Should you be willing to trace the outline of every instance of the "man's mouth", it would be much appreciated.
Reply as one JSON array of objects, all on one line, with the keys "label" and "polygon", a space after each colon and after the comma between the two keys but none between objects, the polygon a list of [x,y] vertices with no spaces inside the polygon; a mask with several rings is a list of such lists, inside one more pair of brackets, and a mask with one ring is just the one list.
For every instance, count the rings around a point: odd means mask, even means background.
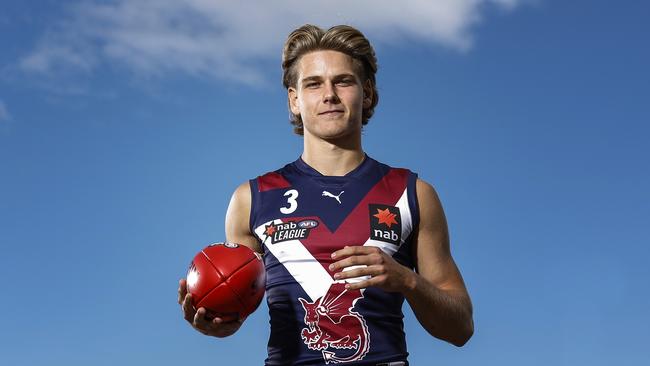
[{"label": "man's mouth", "polygon": [[320,115],[329,115],[340,114],[345,113],[341,110],[328,110],[330,111],[325,111],[318,114]]}]

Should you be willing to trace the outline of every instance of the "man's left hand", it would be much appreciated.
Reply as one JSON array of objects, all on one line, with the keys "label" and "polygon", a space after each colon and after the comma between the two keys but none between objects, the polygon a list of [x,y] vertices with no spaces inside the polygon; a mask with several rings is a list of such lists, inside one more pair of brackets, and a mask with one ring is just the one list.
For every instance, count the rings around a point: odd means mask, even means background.
[{"label": "man's left hand", "polygon": [[[360,289],[375,286],[389,292],[405,292],[414,287],[416,281],[415,274],[413,271],[397,262],[390,256],[377,247],[369,246],[348,246],[332,253],[332,258],[337,261],[330,265],[330,270],[334,272],[334,280],[341,280],[359,277],[369,276],[369,278],[358,282],[350,283],[345,284],[347,289]],[[343,271],[344,268],[355,266],[355,268]]]}]

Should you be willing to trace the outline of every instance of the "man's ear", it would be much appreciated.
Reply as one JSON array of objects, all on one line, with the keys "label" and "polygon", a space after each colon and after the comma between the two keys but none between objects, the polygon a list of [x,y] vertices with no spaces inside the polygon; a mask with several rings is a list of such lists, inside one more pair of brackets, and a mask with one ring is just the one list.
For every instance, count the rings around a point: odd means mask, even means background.
[{"label": "man's ear", "polygon": [[287,88],[288,97],[288,101],[289,107],[291,111],[294,115],[300,115],[300,111],[298,99],[298,95],[296,89],[292,87]]},{"label": "man's ear", "polygon": [[373,99],[374,95],[371,81],[368,78],[363,85],[363,108],[369,108],[372,104]]}]

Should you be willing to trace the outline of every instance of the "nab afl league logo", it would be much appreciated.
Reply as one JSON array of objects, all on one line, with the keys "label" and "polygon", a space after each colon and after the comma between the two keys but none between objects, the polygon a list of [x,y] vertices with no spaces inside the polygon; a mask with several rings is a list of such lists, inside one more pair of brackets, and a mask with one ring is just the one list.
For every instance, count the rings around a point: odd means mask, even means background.
[{"label": "nab afl league logo", "polygon": [[369,204],[370,226],[370,238],[372,239],[390,243],[396,245],[400,245],[401,235],[401,218],[399,208],[392,206],[377,204]]},{"label": "nab afl league logo", "polygon": [[239,245],[235,243],[225,242],[224,245],[225,247],[230,248],[237,248]]},{"label": "nab afl league logo", "polygon": [[318,221],[309,219],[298,221],[288,221],[284,223],[277,223],[271,222],[265,226],[264,235],[266,236],[264,241],[269,238],[271,239],[271,244],[275,244],[283,241],[304,239],[308,237],[311,230],[315,228],[319,225]]}]

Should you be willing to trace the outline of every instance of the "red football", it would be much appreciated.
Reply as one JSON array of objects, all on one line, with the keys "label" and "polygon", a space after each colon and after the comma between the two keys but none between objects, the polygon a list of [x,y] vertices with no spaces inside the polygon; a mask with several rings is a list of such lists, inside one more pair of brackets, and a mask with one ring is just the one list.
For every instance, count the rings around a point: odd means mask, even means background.
[{"label": "red football", "polygon": [[263,297],[265,290],[265,267],[260,255],[244,245],[232,243],[214,243],[205,248],[195,256],[190,266],[187,276],[187,288],[193,299],[193,304],[196,309],[203,307],[207,310],[206,317],[211,318],[217,316],[229,321],[245,318],[257,309]]}]

